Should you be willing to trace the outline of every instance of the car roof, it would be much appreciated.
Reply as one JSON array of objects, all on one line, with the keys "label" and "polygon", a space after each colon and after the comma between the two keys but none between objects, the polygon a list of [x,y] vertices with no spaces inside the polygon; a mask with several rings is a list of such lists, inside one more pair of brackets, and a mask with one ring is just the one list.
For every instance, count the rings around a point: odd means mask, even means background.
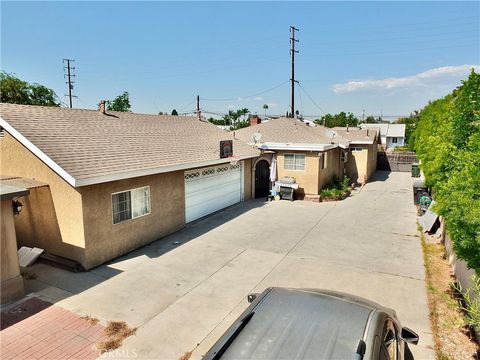
[{"label": "car roof", "polygon": [[352,358],[356,352],[359,341],[363,338],[370,313],[376,309],[383,309],[380,305],[364,299],[341,293],[329,291],[301,289],[271,288],[264,292],[257,300],[250,309],[254,314],[250,316],[249,321],[222,354],[222,359],[267,359]]}]

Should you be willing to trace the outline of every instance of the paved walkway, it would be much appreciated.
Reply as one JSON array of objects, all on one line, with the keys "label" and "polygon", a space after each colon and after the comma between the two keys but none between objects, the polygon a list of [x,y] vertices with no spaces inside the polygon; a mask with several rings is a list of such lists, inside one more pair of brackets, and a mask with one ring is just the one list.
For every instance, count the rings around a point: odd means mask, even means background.
[{"label": "paved walkway", "polygon": [[138,327],[136,335],[127,339],[120,350],[141,358],[177,359],[182,353],[195,349],[192,358],[199,359],[232,322],[248,305],[245,297],[251,292],[260,292],[270,286],[321,288],[348,292],[371,299],[396,310],[403,324],[417,331],[420,336],[420,344],[411,348],[417,359],[434,359],[425,287],[423,260],[420,240],[417,236],[415,211],[409,173],[378,173],[374,180],[366,185],[362,190],[341,202],[319,203],[282,201],[269,203],[250,201],[188,226],[183,230],[104,266],[84,274],[73,274],[39,264],[30,269],[37,275],[37,280],[30,281],[26,286],[37,289],[39,294],[65,308],[80,314],[90,314],[102,319],[126,321],[130,326]]},{"label": "paved walkway", "polygon": [[1,345],[0,356],[2,360],[33,359],[96,359],[99,354],[94,345],[102,339],[104,327],[98,324],[94,325],[77,315],[58,306],[40,300],[36,298],[30,298],[2,312],[2,330],[0,334]]}]

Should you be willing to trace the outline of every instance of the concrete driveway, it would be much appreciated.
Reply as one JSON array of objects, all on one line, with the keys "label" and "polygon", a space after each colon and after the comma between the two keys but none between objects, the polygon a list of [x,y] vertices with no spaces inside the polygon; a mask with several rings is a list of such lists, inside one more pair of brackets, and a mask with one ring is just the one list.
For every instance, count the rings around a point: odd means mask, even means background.
[{"label": "concrete driveway", "polygon": [[425,287],[423,259],[420,240],[416,234],[416,217],[409,173],[377,173],[375,179],[344,201],[328,203],[249,201],[190,225],[181,231],[108,264],[83,274],[73,274],[41,264],[35,265],[30,271],[37,275],[37,279],[28,281],[29,287],[57,304],[80,314],[88,314],[104,320],[125,320],[129,325],[138,327],[137,334],[126,340],[122,349],[143,358],[177,359],[183,352],[194,350],[192,358],[199,359],[248,304],[245,297],[251,292],[260,292],[270,286],[302,287],[332,289],[360,295],[395,309],[403,324],[420,333],[420,344],[411,349],[417,359],[434,359]]}]

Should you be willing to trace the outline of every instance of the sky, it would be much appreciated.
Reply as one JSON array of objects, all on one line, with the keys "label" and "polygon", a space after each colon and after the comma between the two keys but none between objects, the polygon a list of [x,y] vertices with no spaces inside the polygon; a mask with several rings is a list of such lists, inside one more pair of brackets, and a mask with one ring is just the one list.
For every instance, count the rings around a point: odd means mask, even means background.
[{"label": "sky", "polygon": [[73,2],[11,2],[1,1],[1,69],[29,82],[36,82],[53,89],[64,103],[68,103],[62,58],[74,59],[75,77],[73,107],[95,109],[101,99],[112,99],[125,91],[129,91],[132,111],[143,113],[171,112],[175,108],[180,114],[195,110],[195,98],[199,94],[202,111],[207,116],[245,107],[253,113],[264,114],[263,105],[268,104],[267,115],[283,115],[289,110],[291,65],[289,36],[291,24],[298,28],[296,47],[299,51],[295,59],[295,78],[300,82],[295,87],[296,109],[307,118],[317,118],[326,113],[351,112],[358,116],[380,115],[389,120],[421,108],[429,101],[447,95],[466,78],[472,66],[480,71],[480,2],[172,2]]}]

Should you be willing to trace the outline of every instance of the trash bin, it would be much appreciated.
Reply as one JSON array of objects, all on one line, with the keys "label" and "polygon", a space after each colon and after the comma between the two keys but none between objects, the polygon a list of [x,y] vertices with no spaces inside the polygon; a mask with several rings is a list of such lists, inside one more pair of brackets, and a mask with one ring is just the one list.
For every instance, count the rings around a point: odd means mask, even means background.
[{"label": "trash bin", "polygon": [[420,177],[420,169],[419,164],[412,164],[411,169],[411,176],[414,177]]}]

